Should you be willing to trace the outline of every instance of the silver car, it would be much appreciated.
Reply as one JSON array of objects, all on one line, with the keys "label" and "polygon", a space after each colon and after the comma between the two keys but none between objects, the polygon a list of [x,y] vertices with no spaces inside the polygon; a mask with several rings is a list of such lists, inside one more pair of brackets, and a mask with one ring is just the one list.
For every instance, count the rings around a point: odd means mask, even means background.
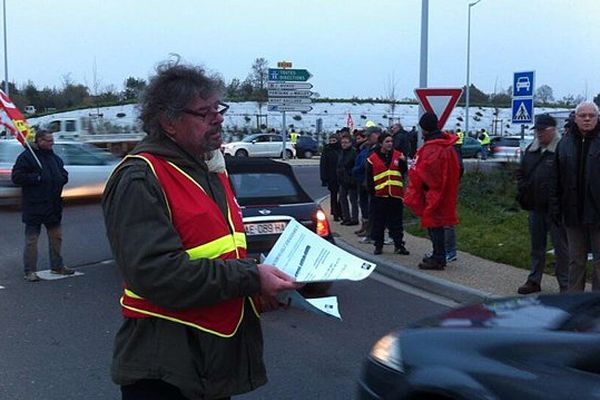
[{"label": "silver car", "polygon": [[[53,147],[54,152],[62,158],[66,169],[69,173],[69,180],[62,193],[63,198],[98,197],[102,194],[106,181],[119,161],[115,156],[94,146],[85,143],[70,141],[56,141]],[[17,140],[0,140],[0,203],[7,204],[18,203],[21,196],[21,188],[13,184],[11,180],[11,174],[13,166],[18,156],[25,149]]]}]

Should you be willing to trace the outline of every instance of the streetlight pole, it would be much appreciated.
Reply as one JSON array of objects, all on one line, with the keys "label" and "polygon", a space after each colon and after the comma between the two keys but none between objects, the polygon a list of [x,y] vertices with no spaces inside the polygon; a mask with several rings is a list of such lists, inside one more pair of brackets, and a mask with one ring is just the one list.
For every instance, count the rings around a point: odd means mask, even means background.
[{"label": "streetlight pole", "polygon": [[4,65],[5,73],[4,86],[4,90],[7,96],[9,95],[8,76],[8,70],[7,47],[7,35],[6,12],[6,0],[3,0],[3,18],[4,40]]},{"label": "streetlight pole", "polygon": [[[421,29],[420,54],[420,65],[419,88],[427,88],[428,53],[428,6],[429,0],[422,0]],[[417,135],[417,148],[422,144],[422,139],[421,135]],[[424,111],[422,105],[419,105],[419,120]]]},{"label": "streetlight pole", "polygon": [[467,53],[466,76],[466,98],[465,105],[466,109],[465,116],[465,135],[469,135],[469,118],[470,96],[470,39],[471,17],[471,8],[482,0],[478,0],[468,5],[468,20],[467,43]]}]

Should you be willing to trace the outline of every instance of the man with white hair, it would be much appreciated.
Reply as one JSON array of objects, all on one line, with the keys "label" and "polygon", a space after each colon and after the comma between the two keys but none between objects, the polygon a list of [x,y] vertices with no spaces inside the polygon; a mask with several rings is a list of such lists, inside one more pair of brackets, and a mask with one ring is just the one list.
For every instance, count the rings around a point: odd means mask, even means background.
[{"label": "man with white hair", "polygon": [[576,106],[574,124],[569,132],[559,142],[556,153],[556,178],[552,182],[550,194],[550,211],[553,219],[564,223],[567,232],[569,259],[569,292],[584,292],[585,284],[587,255],[590,244],[594,257],[592,276],[592,291],[600,290],[600,179],[600,127],[598,123],[599,109],[594,102],[583,102]]}]

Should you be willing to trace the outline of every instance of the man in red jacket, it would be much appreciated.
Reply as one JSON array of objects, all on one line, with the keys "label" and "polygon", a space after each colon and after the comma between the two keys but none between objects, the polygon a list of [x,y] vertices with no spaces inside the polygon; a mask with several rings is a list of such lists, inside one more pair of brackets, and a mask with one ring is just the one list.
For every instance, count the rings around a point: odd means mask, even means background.
[{"label": "man in red jacket", "polygon": [[414,214],[420,217],[422,226],[428,229],[433,244],[433,254],[429,257],[425,257],[419,265],[419,269],[442,270],[446,267],[446,256],[444,238],[444,226],[451,226],[459,224],[456,207],[460,174],[459,161],[454,147],[457,137],[440,131],[436,115],[432,113],[424,113],[419,122],[425,143],[417,151],[414,164],[409,171],[409,184],[404,200],[405,205],[411,209]]}]

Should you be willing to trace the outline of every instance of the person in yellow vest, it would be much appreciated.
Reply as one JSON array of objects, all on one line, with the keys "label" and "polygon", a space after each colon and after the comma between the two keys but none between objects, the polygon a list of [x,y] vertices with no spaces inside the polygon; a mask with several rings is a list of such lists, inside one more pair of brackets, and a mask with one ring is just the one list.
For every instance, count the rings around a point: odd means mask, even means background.
[{"label": "person in yellow vest", "polygon": [[292,129],[292,130],[290,133],[290,143],[291,143],[293,147],[295,147],[297,143],[297,141],[299,134]]},{"label": "person in yellow vest", "polygon": [[282,291],[297,289],[300,285],[275,267],[258,263],[246,257],[246,240],[241,212],[229,183],[223,157],[220,152],[223,115],[228,106],[220,101],[221,85],[200,68],[194,66],[166,64],[158,67],[157,73],[149,82],[140,105],[140,118],[147,135],[114,171],[107,184],[102,203],[108,239],[124,282],[124,289],[120,301],[124,321],[116,336],[111,372],[113,381],[121,387],[122,399],[221,399],[253,390],[267,382],[262,352],[263,344],[259,312],[279,307],[274,295]]},{"label": "person in yellow vest", "polygon": [[490,144],[491,142],[490,137],[486,130],[485,129],[481,129],[478,138],[481,144],[482,148],[482,159],[486,161],[489,151]]},{"label": "person in yellow vest", "polygon": [[395,248],[394,253],[404,255],[409,254],[404,245],[403,236],[403,196],[404,192],[403,181],[403,175],[407,170],[406,156],[401,152],[394,149],[393,137],[388,133],[384,133],[379,136],[380,147],[368,156],[366,168],[367,184],[369,192],[373,195],[371,205],[372,209],[371,213],[372,223],[371,237],[375,245],[374,255],[382,254],[384,239],[384,229],[388,228],[390,236],[394,242]]},{"label": "person in yellow vest", "polygon": [[464,140],[464,132],[459,128],[457,128],[456,133],[458,139],[455,144],[455,146],[459,146],[459,148],[462,147]]}]

